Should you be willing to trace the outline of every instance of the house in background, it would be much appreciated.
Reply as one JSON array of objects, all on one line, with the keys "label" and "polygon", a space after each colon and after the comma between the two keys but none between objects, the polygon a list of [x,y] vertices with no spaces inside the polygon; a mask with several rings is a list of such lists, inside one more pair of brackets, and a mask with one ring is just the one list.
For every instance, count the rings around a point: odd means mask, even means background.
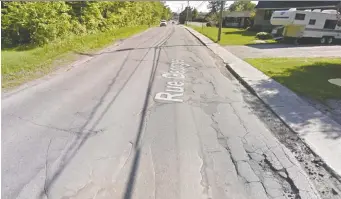
[{"label": "house in background", "polygon": [[175,12],[173,12],[172,15],[172,20],[177,21],[179,21],[179,14]]},{"label": "house in background", "polygon": [[249,11],[241,11],[237,12],[228,12],[223,18],[223,27],[230,27],[243,28],[247,27],[251,25],[251,12]]},{"label": "house in background", "polygon": [[327,10],[340,10],[341,6],[341,1],[259,1],[256,7],[256,13],[255,15],[253,29],[259,31],[271,31],[274,26],[271,25],[270,20],[273,11],[278,10],[287,10],[291,8],[295,8],[298,10],[316,9]]}]

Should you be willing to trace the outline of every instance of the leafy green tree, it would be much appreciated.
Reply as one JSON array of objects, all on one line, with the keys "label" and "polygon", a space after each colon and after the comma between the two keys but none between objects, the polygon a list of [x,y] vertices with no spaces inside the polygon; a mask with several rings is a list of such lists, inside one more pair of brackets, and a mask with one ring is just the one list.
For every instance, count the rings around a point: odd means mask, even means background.
[{"label": "leafy green tree", "polygon": [[192,16],[193,20],[198,18],[198,14],[199,14],[197,9],[195,7],[192,11]]},{"label": "leafy green tree", "polygon": [[1,26],[2,34],[2,39],[5,44],[15,45],[20,44],[30,44],[28,43],[39,44],[46,43],[69,33],[71,29],[71,17],[68,13],[71,8],[64,2],[27,2],[23,3],[19,2],[6,2],[6,8],[2,9],[2,28]]},{"label": "leafy green tree", "polygon": [[230,5],[228,9],[228,10],[232,12],[233,11],[254,11],[256,4],[255,4],[250,1],[236,1]]},{"label": "leafy green tree", "polygon": [[162,19],[169,20],[171,19],[172,15],[171,9],[167,6],[165,6],[163,10]]},{"label": "leafy green tree", "polygon": [[158,23],[163,18],[168,20],[172,17],[171,10],[162,2],[157,2],[111,1],[97,1],[61,2],[57,1],[49,2],[1,2],[2,8],[2,25],[1,29],[3,46],[13,46],[25,44],[43,44],[59,38],[67,37],[71,34],[91,34],[100,31],[107,31],[129,26],[149,25]]},{"label": "leafy green tree", "polygon": [[[192,8],[188,6],[180,13],[179,20],[180,24],[184,24],[186,20],[186,17],[188,21],[191,21],[192,19]],[[188,10],[188,14],[187,12]]]},{"label": "leafy green tree", "polygon": [[215,16],[218,12],[220,7],[220,2],[218,1],[209,1],[207,8],[209,9],[209,15],[215,14]]},{"label": "leafy green tree", "polygon": [[228,10],[232,12],[233,11],[250,11],[251,13],[251,17],[246,19],[247,21],[247,23],[244,23],[252,26],[254,20],[255,14],[255,8],[256,4],[255,4],[250,1],[235,1],[234,3],[229,6]]},{"label": "leafy green tree", "polygon": [[[209,11],[209,12],[206,16],[206,20],[216,23],[218,22],[220,6],[221,6],[221,2],[219,1],[209,1],[209,3],[207,7],[208,7]],[[226,2],[225,3],[226,5]]]}]

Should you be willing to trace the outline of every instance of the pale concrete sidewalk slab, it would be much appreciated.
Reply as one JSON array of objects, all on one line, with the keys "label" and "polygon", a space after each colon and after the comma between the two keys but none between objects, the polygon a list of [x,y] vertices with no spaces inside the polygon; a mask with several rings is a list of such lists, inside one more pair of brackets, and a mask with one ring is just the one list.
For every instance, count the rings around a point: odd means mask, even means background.
[{"label": "pale concrete sidewalk slab", "polygon": [[208,38],[196,31],[186,26],[186,29],[223,60],[229,68],[240,80],[244,84],[251,90],[277,115],[282,119],[282,121],[301,137],[314,153],[318,155],[335,174],[341,177],[341,125],[336,122],[329,117],[310,105],[289,89],[267,76],[263,73],[246,62],[231,53],[219,45],[213,42]]}]

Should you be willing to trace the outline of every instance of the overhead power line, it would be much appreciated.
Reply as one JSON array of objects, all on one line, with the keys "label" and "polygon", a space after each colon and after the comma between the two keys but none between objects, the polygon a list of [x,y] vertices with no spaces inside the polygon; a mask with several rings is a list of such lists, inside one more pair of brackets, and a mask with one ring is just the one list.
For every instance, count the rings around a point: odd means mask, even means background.
[{"label": "overhead power line", "polygon": [[202,1],[196,8],[197,10],[207,1]]}]

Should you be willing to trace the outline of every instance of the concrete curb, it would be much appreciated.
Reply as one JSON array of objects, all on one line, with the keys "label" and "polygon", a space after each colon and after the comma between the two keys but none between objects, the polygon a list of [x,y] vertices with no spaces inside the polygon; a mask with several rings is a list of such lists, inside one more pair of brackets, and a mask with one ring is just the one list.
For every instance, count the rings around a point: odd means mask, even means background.
[{"label": "concrete curb", "polygon": [[303,100],[293,92],[266,75],[246,62],[234,55],[219,45],[213,42],[208,38],[189,27],[185,27],[189,32],[224,61],[229,71],[246,87],[260,99],[293,131],[299,135],[299,136],[312,151],[323,160],[327,167],[337,179],[341,179],[341,125],[336,122],[328,116],[319,111]]}]

